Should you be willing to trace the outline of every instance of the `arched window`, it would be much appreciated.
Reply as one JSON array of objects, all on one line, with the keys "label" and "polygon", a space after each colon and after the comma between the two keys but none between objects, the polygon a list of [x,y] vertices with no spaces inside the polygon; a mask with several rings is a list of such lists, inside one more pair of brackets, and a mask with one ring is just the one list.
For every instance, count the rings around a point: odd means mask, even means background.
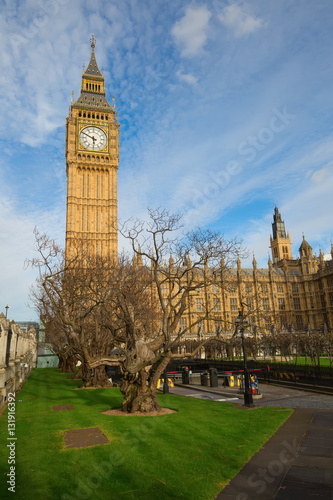
[{"label": "arched window", "polygon": [[89,112],[88,114],[88,118],[92,117],[91,116]]},{"label": "arched window", "polygon": [[86,113],[84,111],[83,115],[84,119],[86,117]]}]

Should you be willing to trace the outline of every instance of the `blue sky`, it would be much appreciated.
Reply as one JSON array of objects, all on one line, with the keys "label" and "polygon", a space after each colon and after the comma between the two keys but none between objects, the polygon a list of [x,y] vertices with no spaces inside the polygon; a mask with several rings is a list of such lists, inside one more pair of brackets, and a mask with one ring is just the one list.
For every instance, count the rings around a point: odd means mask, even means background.
[{"label": "blue sky", "polygon": [[59,242],[64,244],[66,203],[65,126],[72,90],[79,96],[83,63],[89,63],[91,33],[96,37],[96,56],[99,67],[104,69],[108,100],[114,96],[120,124],[120,156],[118,184],[119,218],[123,220],[134,215],[145,218],[147,206],[184,212],[185,226],[204,225],[229,235],[242,237],[250,255],[247,266],[254,252],[260,266],[267,266],[273,209],[277,202],[293,244],[293,255],[297,256],[303,233],[315,251],[329,252],[333,233],[332,221],[333,163],[332,121],[333,43],[333,4],[331,0],[271,0],[194,2],[154,0],[91,1],[81,0],[6,0],[1,3],[0,36],[2,52],[0,133],[2,152],[0,159],[1,207],[1,263],[0,312],[8,302],[10,319],[27,320],[37,318],[27,306],[29,288],[35,277],[31,270],[24,271],[24,260],[34,255],[33,229],[35,225]]}]

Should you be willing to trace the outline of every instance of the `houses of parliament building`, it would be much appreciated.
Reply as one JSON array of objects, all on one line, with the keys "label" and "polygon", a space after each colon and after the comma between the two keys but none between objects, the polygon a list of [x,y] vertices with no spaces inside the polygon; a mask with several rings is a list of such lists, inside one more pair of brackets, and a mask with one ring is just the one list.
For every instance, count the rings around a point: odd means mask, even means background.
[{"label": "houses of parliament building", "polygon": [[[244,268],[238,258],[237,267],[226,270],[208,292],[197,289],[192,308],[181,319],[180,329],[186,327],[190,333],[213,334],[218,331],[232,330],[240,309],[245,308],[248,321],[261,332],[269,332],[273,327],[278,330],[313,331],[323,329],[333,329],[333,246],[329,260],[320,252],[319,256],[314,255],[311,247],[304,237],[297,258],[293,257],[290,238],[277,207],[275,207],[270,244],[272,255],[266,268],[258,268],[254,256],[251,268]],[[92,35],[91,44],[91,56],[87,68],[83,70],[81,91],[77,100],[72,99],[66,130],[67,211],[66,218],[66,255],[70,255],[77,242],[86,242],[96,253],[116,260],[118,252],[117,233],[117,175],[119,156],[119,128],[114,103],[110,106],[105,93],[104,74],[99,71],[94,50],[96,41]],[[212,313],[209,319],[202,321],[198,327],[197,319],[205,308],[205,301],[210,301]],[[192,328],[190,323],[197,323]]]}]

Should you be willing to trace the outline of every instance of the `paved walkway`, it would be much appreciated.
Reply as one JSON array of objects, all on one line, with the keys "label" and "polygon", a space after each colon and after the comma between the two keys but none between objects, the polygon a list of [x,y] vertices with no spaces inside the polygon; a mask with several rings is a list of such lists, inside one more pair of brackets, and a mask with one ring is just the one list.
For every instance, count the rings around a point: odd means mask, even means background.
[{"label": "paved walkway", "polygon": [[296,409],[291,416],[272,437],[250,460],[221,492],[217,495],[216,500],[308,500],[312,499],[333,500],[333,412],[329,410],[303,409]]},{"label": "paved walkway", "polygon": [[[300,391],[278,386],[261,385],[262,399],[254,401],[255,405],[283,406],[295,408],[294,412],[280,428],[250,460],[217,496],[215,500],[333,500],[333,396],[328,396]],[[181,385],[182,389],[186,387],[192,391],[200,391],[213,394],[233,397],[237,395],[237,388],[216,388],[202,387],[198,384],[188,386]],[[239,404],[242,404],[242,395],[238,395],[240,397]]]}]

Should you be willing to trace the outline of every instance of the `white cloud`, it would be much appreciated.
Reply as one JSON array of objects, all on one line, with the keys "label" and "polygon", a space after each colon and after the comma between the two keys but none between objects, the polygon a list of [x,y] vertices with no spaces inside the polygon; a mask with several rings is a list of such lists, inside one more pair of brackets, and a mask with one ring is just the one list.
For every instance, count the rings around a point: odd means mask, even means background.
[{"label": "white cloud", "polygon": [[241,7],[237,5],[228,5],[224,10],[218,17],[222,24],[233,31],[235,37],[241,37],[253,33],[259,29],[264,25],[263,20],[257,17],[253,16],[249,14]]},{"label": "white cloud", "polygon": [[326,168],[322,168],[314,173],[311,178],[311,179],[315,184],[319,184],[323,182],[327,179],[329,178],[329,173],[327,169]]},{"label": "white cloud", "polygon": [[[25,269],[25,260],[35,257],[35,244],[33,230],[36,225],[41,233],[46,233],[58,241],[58,243],[63,244],[64,224],[64,211],[62,207],[44,211],[35,206],[25,207],[24,212],[10,192],[10,197],[2,196],[0,203],[0,209],[2,216],[2,221],[0,237],[3,243],[0,248],[0,260],[2,264],[0,295],[0,312],[5,312],[4,307],[8,302],[9,308],[8,317],[13,321],[36,320],[36,313],[28,307],[29,299],[29,287],[34,284],[37,274],[37,270],[29,268]],[[11,192],[7,186],[5,191]]]},{"label": "white cloud", "polygon": [[192,56],[200,54],[206,42],[208,35],[209,22],[211,15],[206,6],[195,7],[190,6],[185,9],[185,14],[183,18],[176,22],[171,31],[177,43],[182,49],[181,56]]},{"label": "white cloud", "polygon": [[197,83],[197,78],[191,74],[184,74],[180,69],[176,74],[180,80],[181,80],[189,84],[190,85],[196,85]]}]

